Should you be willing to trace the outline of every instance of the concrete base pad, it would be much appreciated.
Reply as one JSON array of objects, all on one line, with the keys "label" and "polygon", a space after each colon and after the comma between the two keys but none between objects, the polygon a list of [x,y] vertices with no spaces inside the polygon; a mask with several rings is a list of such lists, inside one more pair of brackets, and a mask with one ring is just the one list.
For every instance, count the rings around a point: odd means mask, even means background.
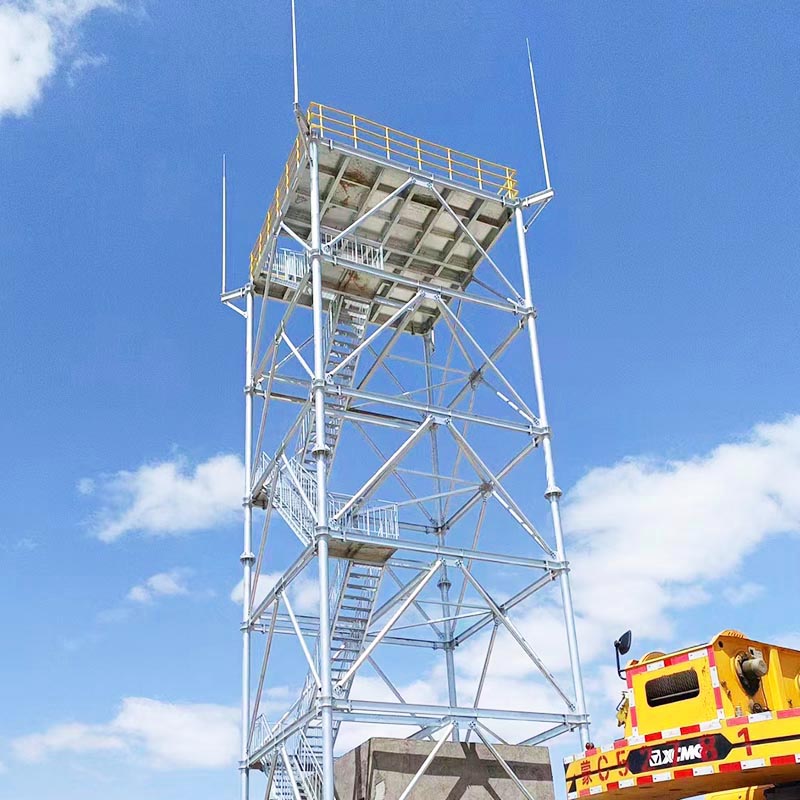
[{"label": "concrete base pad", "polygon": [[[386,738],[373,738],[338,759],[334,768],[337,800],[398,800],[435,745],[432,741]],[[408,800],[522,800],[524,796],[489,750],[482,744],[446,742],[409,796]],[[497,750],[532,796],[538,800],[554,800],[552,773],[547,747],[496,745]]]}]

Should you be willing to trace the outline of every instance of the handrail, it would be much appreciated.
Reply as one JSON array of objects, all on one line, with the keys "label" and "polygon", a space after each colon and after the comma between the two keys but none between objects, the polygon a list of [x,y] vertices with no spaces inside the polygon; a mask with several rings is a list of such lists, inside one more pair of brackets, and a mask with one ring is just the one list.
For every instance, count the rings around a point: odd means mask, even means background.
[{"label": "handrail", "polygon": [[273,226],[277,223],[280,217],[281,206],[288,192],[301,161],[301,156],[304,150],[301,134],[298,133],[286,162],[283,173],[279,181],[258,236],[257,240],[251,252],[250,261],[250,269],[251,277],[255,277],[256,269],[271,234]]},{"label": "handrail", "polygon": [[367,149],[383,156],[390,160],[397,160],[420,169],[426,168],[436,173],[453,179],[456,175],[466,179],[477,188],[495,190],[499,195],[513,199],[518,196],[516,170],[499,163],[477,157],[461,151],[419,138],[361,116],[349,113],[337,108],[316,103],[311,103],[308,110],[308,121],[310,129],[333,139],[344,139],[356,149]]}]

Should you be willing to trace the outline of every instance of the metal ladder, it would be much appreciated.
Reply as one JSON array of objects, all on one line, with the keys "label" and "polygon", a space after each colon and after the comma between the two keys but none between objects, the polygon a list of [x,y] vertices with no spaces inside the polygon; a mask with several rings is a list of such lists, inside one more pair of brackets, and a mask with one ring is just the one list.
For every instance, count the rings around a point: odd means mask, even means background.
[{"label": "metal ladder", "polygon": [[[326,371],[330,372],[352,354],[365,338],[370,307],[370,303],[339,295],[330,306],[328,322],[325,331],[324,349],[326,358]],[[339,439],[342,425],[342,419],[337,412],[345,410],[348,398],[336,396],[328,400],[333,412],[325,415],[325,441],[329,451],[329,463],[332,462]],[[301,437],[303,452],[301,460],[305,467],[312,470],[316,467],[313,449],[315,444],[313,416],[313,411],[307,415]],[[354,382],[359,358],[355,357],[330,379],[335,387],[350,388]]]}]

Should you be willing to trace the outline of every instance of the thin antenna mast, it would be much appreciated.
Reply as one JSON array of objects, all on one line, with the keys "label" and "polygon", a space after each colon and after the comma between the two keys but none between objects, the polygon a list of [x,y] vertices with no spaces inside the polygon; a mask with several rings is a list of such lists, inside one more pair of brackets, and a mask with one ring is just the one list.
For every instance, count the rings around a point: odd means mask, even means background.
[{"label": "thin antenna mast", "polygon": [[534,105],[543,166],[546,184],[546,189],[551,190],[551,185],[542,128],[538,97],[533,68],[530,46],[528,38],[526,36],[526,42],[528,59],[530,76]]},{"label": "thin antenna mast", "polygon": [[221,291],[224,296],[226,292],[227,251],[227,198],[226,175],[226,157],[223,153],[222,164],[222,251],[221,256],[222,278],[222,286]]},{"label": "thin antenna mast", "polygon": [[296,114],[299,110],[299,89],[298,66],[297,37],[296,21],[295,0],[291,0],[292,39],[293,63],[293,107]]}]

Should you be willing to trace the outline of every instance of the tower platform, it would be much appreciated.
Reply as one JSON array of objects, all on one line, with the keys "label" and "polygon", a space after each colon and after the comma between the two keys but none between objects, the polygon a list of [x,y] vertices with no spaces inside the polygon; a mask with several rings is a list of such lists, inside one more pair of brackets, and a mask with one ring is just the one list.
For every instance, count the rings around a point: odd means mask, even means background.
[{"label": "tower platform", "polygon": [[[396,130],[364,118],[312,102],[305,117],[310,136],[319,142],[319,195],[323,258],[323,287],[332,294],[343,294],[372,303],[369,322],[382,323],[424,286],[440,292],[449,301],[473,282],[475,269],[510,222],[518,195],[516,170]],[[307,251],[294,245],[310,246],[311,226],[309,161],[303,136],[297,136],[251,255],[251,274],[258,292],[288,302],[308,269]],[[406,330],[418,333],[428,330],[439,313],[435,303],[425,300],[416,311]],[[302,305],[311,305],[311,295],[308,291],[299,299]],[[279,236],[290,242],[289,249],[278,246]],[[359,219],[357,237],[347,231]]]}]

